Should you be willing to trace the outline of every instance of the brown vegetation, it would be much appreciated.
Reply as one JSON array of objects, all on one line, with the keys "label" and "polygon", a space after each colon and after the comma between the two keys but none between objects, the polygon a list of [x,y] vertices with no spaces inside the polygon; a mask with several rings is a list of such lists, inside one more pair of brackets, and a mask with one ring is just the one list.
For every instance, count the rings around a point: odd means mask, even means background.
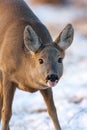
[{"label": "brown vegetation", "polygon": [[59,4],[64,2],[64,0],[33,0],[34,3],[44,3],[55,4]]}]

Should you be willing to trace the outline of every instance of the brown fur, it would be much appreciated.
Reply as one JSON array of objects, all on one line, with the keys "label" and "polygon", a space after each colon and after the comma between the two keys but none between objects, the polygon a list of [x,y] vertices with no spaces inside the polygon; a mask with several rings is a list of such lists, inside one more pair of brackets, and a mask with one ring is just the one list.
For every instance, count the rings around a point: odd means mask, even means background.
[{"label": "brown fur", "polygon": [[[0,119],[2,119],[2,129],[0,130],[10,130],[9,126],[9,122],[11,117],[12,109],[12,104],[14,95],[16,88],[17,87],[22,90],[30,92],[34,92],[40,90],[41,93],[47,105],[48,112],[52,119],[56,130],[61,130],[57,117],[56,111],[53,100],[52,91],[46,83],[46,79],[47,75],[53,73],[57,74],[59,79],[62,75],[62,73],[63,69],[62,64],[58,63],[57,61],[59,57],[64,57],[64,52],[65,48],[69,46],[71,44],[73,37],[72,38],[73,33],[73,29],[71,25],[68,25],[63,31],[58,40],[58,38],[54,43],[47,29],[33,13],[30,8],[26,5],[24,1],[20,0],[0,0]],[[38,61],[41,57],[45,61],[44,65],[41,66],[39,62]],[[64,41],[66,43],[63,45]]]}]

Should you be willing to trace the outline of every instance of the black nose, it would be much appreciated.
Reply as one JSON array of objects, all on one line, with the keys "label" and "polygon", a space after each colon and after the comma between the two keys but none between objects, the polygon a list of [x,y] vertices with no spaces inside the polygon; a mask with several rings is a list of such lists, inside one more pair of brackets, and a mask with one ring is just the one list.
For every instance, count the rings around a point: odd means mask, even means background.
[{"label": "black nose", "polygon": [[48,81],[49,80],[53,82],[57,80],[58,80],[58,76],[54,74],[50,74],[52,75],[48,75],[46,79]]}]

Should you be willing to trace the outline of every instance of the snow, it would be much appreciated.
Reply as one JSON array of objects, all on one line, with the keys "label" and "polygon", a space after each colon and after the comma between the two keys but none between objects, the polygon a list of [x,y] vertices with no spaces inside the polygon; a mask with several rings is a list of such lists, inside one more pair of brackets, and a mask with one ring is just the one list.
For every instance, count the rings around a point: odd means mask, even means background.
[{"label": "snow", "polygon": [[[62,130],[87,130],[87,38],[76,32],[75,31],[75,36],[74,41],[72,45],[66,52],[66,56],[64,60],[64,72],[63,76],[58,84],[53,90],[54,99],[60,123]],[[54,130],[54,128],[51,119],[50,119],[48,114],[46,111],[46,106],[44,102],[42,97],[39,92],[33,93],[33,94],[21,91],[22,90],[17,90],[14,98],[13,109],[13,114],[10,123],[11,130]],[[32,6],[32,8],[39,18],[46,24],[51,23],[51,24],[60,23],[64,25],[67,23],[72,21],[76,16],[76,15],[80,15],[79,11],[75,10],[77,9],[70,8],[64,7],[66,8],[60,7],[45,6],[47,5],[43,6]]]}]

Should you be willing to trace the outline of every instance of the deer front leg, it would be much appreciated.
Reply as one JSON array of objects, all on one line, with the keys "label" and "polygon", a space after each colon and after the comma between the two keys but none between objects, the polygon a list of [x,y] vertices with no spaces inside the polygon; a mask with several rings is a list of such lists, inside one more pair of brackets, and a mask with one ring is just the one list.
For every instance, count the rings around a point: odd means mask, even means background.
[{"label": "deer front leg", "polygon": [[2,88],[1,89],[2,86],[0,82],[0,122],[1,120],[1,115],[3,103],[3,99]]},{"label": "deer front leg", "polygon": [[[1,115],[3,102],[3,97],[1,92],[2,92],[0,88],[0,122],[1,120]],[[1,85],[0,83],[0,87],[3,87]]]},{"label": "deer front leg", "polygon": [[61,130],[57,116],[56,108],[55,107],[53,99],[52,90],[53,89],[49,88],[45,90],[40,90],[41,93],[44,98],[45,102],[46,103],[48,112],[54,124],[55,128],[55,130]]},{"label": "deer front leg", "polygon": [[2,79],[1,72],[0,74],[0,122],[1,120],[1,115],[3,103],[3,90]]},{"label": "deer front leg", "polygon": [[7,79],[4,79],[3,84],[3,102],[2,115],[2,129],[0,130],[10,130],[9,126],[9,122],[11,117],[12,109],[12,103],[14,95],[15,89],[16,88],[14,84],[14,83],[9,82]]}]

